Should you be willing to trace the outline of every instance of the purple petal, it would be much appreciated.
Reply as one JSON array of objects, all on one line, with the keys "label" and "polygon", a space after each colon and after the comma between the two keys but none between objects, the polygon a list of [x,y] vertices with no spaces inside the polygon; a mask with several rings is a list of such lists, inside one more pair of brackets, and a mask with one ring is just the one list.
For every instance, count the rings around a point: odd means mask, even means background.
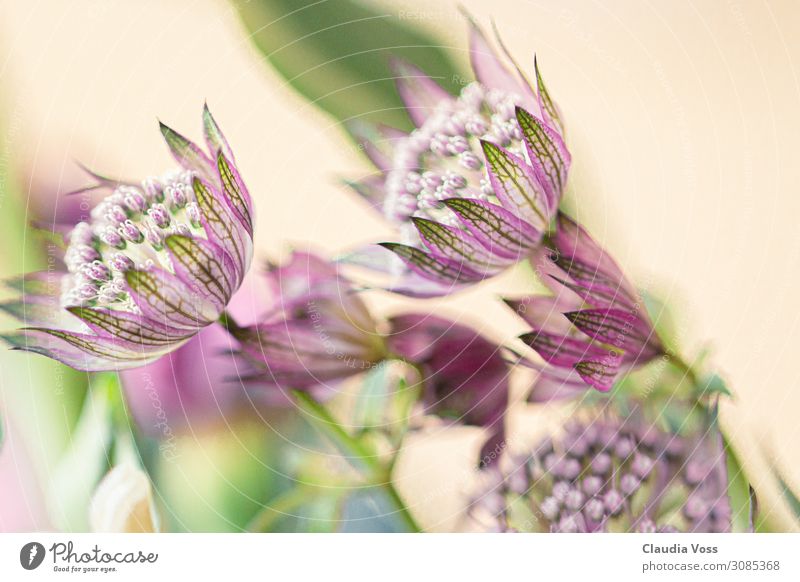
[{"label": "purple petal", "polygon": [[542,234],[517,215],[513,214],[500,206],[483,201],[463,198],[452,198],[443,200],[444,204],[453,211],[461,222],[480,243],[494,255],[519,261],[527,251],[541,242]]},{"label": "purple petal", "polygon": [[533,169],[523,159],[492,143],[482,140],[481,142],[488,169],[488,176],[495,194],[502,205],[508,210],[522,217],[538,230],[543,231],[548,229],[551,216],[554,212],[545,190]]},{"label": "purple petal", "polygon": [[389,349],[420,366],[424,373],[425,401],[430,412],[448,417],[455,417],[467,424],[498,428],[507,406],[509,369],[504,360],[500,348],[469,327],[441,318],[425,314],[405,314],[390,319]]},{"label": "purple petal", "polygon": [[610,390],[613,386],[620,368],[620,358],[610,356],[602,359],[582,361],[575,364],[574,368],[578,373],[588,384],[601,391],[606,392]]},{"label": "purple petal", "polygon": [[524,91],[521,96],[523,99],[522,106],[534,108],[538,106],[538,97],[526,75],[516,60],[503,41],[494,23],[492,23],[496,41],[502,50],[504,55],[513,66],[517,75],[520,80],[520,84]]},{"label": "purple petal", "polygon": [[450,281],[435,281],[429,278],[418,275],[415,271],[407,270],[406,272],[394,276],[392,283],[385,288],[389,292],[409,297],[422,299],[446,296],[465,288],[466,283],[461,283]]},{"label": "purple petal", "polygon": [[556,130],[563,136],[565,129],[564,123],[561,114],[557,105],[552,99],[546,87],[539,68],[537,59],[534,55],[534,66],[537,84],[538,103],[542,118],[550,127]]},{"label": "purple petal", "polygon": [[412,220],[422,240],[430,250],[434,257],[452,261],[457,264],[465,264],[471,269],[485,276],[495,274],[512,263],[510,260],[493,255],[468,232],[457,228],[445,225],[426,219],[415,217]]},{"label": "purple petal", "polygon": [[[392,127],[380,124],[373,124],[359,121],[348,125],[349,130],[372,163],[384,174],[396,168],[394,156],[395,145],[408,137],[407,133]],[[410,167],[406,169],[414,169]]]},{"label": "purple petal", "polygon": [[217,167],[223,194],[226,196],[226,200],[236,213],[242,225],[243,225],[252,239],[253,232],[253,207],[251,198],[249,192],[236,168],[220,149],[217,158]]},{"label": "purple petal", "polygon": [[417,248],[397,243],[378,243],[383,247],[391,251],[401,258],[412,271],[423,277],[441,284],[479,282],[484,276],[465,265],[435,257]]},{"label": "purple petal", "polygon": [[125,371],[120,375],[126,392],[126,400],[140,429],[152,436],[166,438],[171,434],[167,430],[175,431],[187,427],[197,428],[205,422],[219,421],[246,398],[239,379],[253,371],[237,354],[230,353],[239,346],[222,326],[214,324],[204,329],[181,347],[146,366]]},{"label": "purple petal", "polygon": [[548,197],[548,208],[554,213],[557,208],[567,181],[569,168],[571,163],[571,156],[561,136],[543,122],[520,107],[516,107],[516,114],[530,162]]},{"label": "purple petal", "polygon": [[338,259],[338,263],[362,268],[392,277],[391,282],[384,288],[388,291],[409,297],[426,298],[444,296],[458,290],[463,286],[448,280],[444,282],[438,282],[419,275],[415,272],[410,270],[402,259],[388,249],[378,245],[373,244],[362,247],[350,252]]},{"label": "purple petal", "polygon": [[126,347],[133,351],[144,349],[149,351],[167,349],[193,335],[192,331],[170,327],[160,322],[149,319],[139,314],[84,307],[71,307],[66,310],[80,319],[88,325],[91,330],[99,336],[117,339],[122,347]]},{"label": "purple petal", "polygon": [[235,164],[234,154],[221,130],[215,120],[206,104],[204,104],[203,113],[203,123],[204,135],[209,151],[213,153],[221,151],[228,160]]},{"label": "purple petal", "polygon": [[505,303],[520,317],[533,328],[540,329],[546,329],[552,333],[567,335],[574,330],[569,322],[564,316],[564,312],[573,310],[580,306],[580,301],[572,296],[567,294],[559,296],[545,296],[537,295],[514,299],[504,299]]},{"label": "purple petal", "polygon": [[204,227],[209,240],[222,248],[233,258],[236,269],[235,275],[231,278],[235,281],[234,288],[238,287],[242,280],[251,262],[253,251],[253,243],[252,238],[232,207],[226,199],[198,178],[194,178],[193,187],[197,201],[202,214]]},{"label": "purple petal", "polygon": [[649,325],[633,313],[615,308],[602,308],[600,309],[587,309],[568,312],[564,314],[569,321],[584,333],[596,340],[633,353],[638,358],[650,358],[656,355],[658,346],[650,343],[657,341]]},{"label": "purple petal", "polygon": [[223,311],[233,293],[235,281],[231,280],[236,271],[232,260],[228,254],[216,244],[203,239],[197,239],[180,235],[171,235],[166,238],[164,243],[169,252],[176,275],[196,293],[211,302],[219,312]]},{"label": "purple petal", "polygon": [[538,329],[520,336],[521,340],[531,347],[547,362],[555,366],[570,368],[583,360],[598,359],[608,354],[608,351],[593,344],[589,341]]},{"label": "purple petal", "polygon": [[4,311],[19,321],[26,325],[49,327],[56,326],[60,326],[63,318],[63,310],[58,300],[48,297],[28,296],[21,299],[7,301],[0,304],[0,311]]},{"label": "purple petal", "polygon": [[266,367],[266,378],[281,386],[288,380],[294,384],[285,386],[295,388],[305,388],[337,379],[347,377],[371,368],[379,355],[362,343],[318,329],[307,321],[297,321],[289,320],[275,323],[257,326],[251,330],[251,337],[242,342],[242,346],[246,353]]},{"label": "purple petal", "polygon": [[556,250],[544,247],[536,251],[532,264],[540,280],[557,295],[579,298],[590,305],[604,307],[622,305],[633,310],[637,309],[635,299],[630,299],[620,285],[601,272],[594,266],[584,263],[577,259],[567,259]]},{"label": "purple petal", "polygon": [[[619,288],[613,288],[610,286],[611,282],[602,279],[602,275],[595,275],[595,280],[588,281],[579,279],[573,282],[559,276],[554,275],[550,275],[551,280],[556,285],[550,285],[557,288],[562,287],[571,291],[585,300],[588,304],[597,306],[606,307],[612,306],[618,304],[623,304],[628,305],[628,299]],[[569,265],[570,274],[574,274],[580,277],[580,272],[576,268],[576,263],[574,262]]]},{"label": "purple petal", "polygon": [[132,298],[145,317],[171,327],[196,331],[219,317],[219,311],[215,305],[190,288],[177,277],[162,269],[154,268],[148,271],[129,270],[125,273],[126,281]]},{"label": "purple petal", "polygon": [[56,360],[78,370],[87,371],[113,371],[142,366],[159,358],[165,352],[141,347],[135,350],[130,348],[128,344],[114,338],[42,328],[25,328],[1,337],[15,349],[37,353]]},{"label": "purple petal", "polygon": [[482,31],[472,19],[468,17],[470,24],[470,57],[472,68],[478,81],[486,87],[522,96],[526,95],[525,85],[503,65]]},{"label": "purple petal", "polygon": [[638,301],[636,291],[613,260],[590,236],[583,228],[563,213],[558,214],[558,228],[552,240],[556,248],[555,263],[573,280],[589,290],[595,287],[600,291],[612,292],[616,301],[634,309]]},{"label": "purple petal", "polygon": [[64,196],[71,196],[83,193],[106,189],[110,192],[117,188],[119,185],[137,186],[137,184],[116,178],[105,176],[96,172],[79,162],[78,166],[93,179],[96,183],[64,193]]},{"label": "purple petal", "polygon": [[399,94],[405,106],[412,121],[417,127],[421,126],[440,103],[454,101],[453,97],[436,82],[415,66],[400,59],[396,59],[389,63],[397,77],[396,82]]},{"label": "purple petal", "polygon": [[61,293],[61,282],[65,274],[57,271],[37,271],[14,277],[7,279],[1,282],[9,289],[14,290],[29,296],[59,297]]},{"label": "purple petal", "polygon": [[280,267],[270,269],[267,274],[269,289],[275,306],[266,317],[270,320],[306,317],[313,317],[316,323],[334,332],[358,330],[355,335],[361,336],[374,333],[375,323],[369,311],[358,293],[354,292],[350,281],[339,273],[338,265],[329,262],[314,254],[294,251],[288,263]]},{"label": "purple petal", "polygon": [[177,132],[160,122],[159,123],[161,132],[173,156],[180,165],[186,169],[199,172],[205,179],[210,180],[214,178],[216,173],[213,169],[214,166],[211,160],[198,146]]}]

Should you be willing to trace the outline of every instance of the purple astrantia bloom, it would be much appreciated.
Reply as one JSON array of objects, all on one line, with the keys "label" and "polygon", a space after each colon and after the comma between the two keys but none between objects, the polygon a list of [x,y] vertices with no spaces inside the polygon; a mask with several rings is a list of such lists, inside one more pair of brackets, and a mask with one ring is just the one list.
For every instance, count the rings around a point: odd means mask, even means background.
[{"label": "purple astrantia bloom", "polygon": [[419,314],[403,314],[390,319],[389,347],[393,353],[418,367],[422,384],[422,400],[426,411],[461,424],[484,427],[490,432],[481,452],[482,465],[490,464],[489,452],[504,441],[503,420],[508,402],[510,370],[499,347],[469,327],[439,317]]},{"label": "purple astrantia bloom", "polygon": [[536,67],[534,89],[515,65],[513,72],[500,60],[478,27],[472,23],[470,47],[472,65],[477,81],[466,86],[456,98],[414,66],[395,62],[399,92],[416,127],[410,134],[382,127],[362,131],[364,149],[379,173],[350,185],[399,228],[402,243],[383,243],[396,257],[379,250],[354,254],[352,261],[393,274],[392,291],[417,296],[442,295],[494,275],[531,254],[549,228],[565,187],[571,158],[564,142],[562,120]]},{"label": "purple astrantia bloom", "polygon": [[252,258],[253,211],[250,197],[234,163],[232,151],[207,108],[202,116],[209,154],[162,123],[161,130],[172,153],[182,167],[159,178],[148,178],[140,186],[103,179],[93,189],[109,188],[112,192],[92,210],[89,220],[76,224],[65,238],[64,272],[35,273],[13,282],[23,293],[22,299],[3,306],[31,326],[3,336],[14,348],[40,353],[83,371],[128,369],[149,363],[177,348],[221,316],[248,269]]},{"label": "purple astrantia bloom", "polygon": [[377,332],[376,323],[360,296],[354,290],[350,281],[339,272],[338,266],[310,253],[295,252],[284,266],[270,266],[266,274],[269,297],[265,303],[267,312],[257,323],[236,332],[242,344],[242,353],[258,369],[252,379],[288,389],[303,389],[338,381],[374,367],[385,358],[387,353],[383,337]]},{"label": "purple astrantia bloom", "polygon": [[731,509],[727,491],[728,479],[725,454],[721,434],[713,422],[688,437],[660,429],[644,421],[605,415],[586,421],[572,423],[560,437],[544,441],[528,453],[505,457],[488,473],[469,510],[476,528],[492,531],[614,532],[725,532],[731,530]]},{"label": "purple astrantia bloom", "polygon": [[619,374],[624,371],[644,364],[664,353],[664,349],[642,305],[637,292],[611,257],[576,223],[564,214],[559,214],[556,232],[550,238],[551,248],[543,248],[535,264],[538,274],[555,295],[534,296],[506,301],[533,329],[520,337],[549,364],[542,372],[531,397],[536,400],[570,396],[590,386],[602,391],[610,390]]}]

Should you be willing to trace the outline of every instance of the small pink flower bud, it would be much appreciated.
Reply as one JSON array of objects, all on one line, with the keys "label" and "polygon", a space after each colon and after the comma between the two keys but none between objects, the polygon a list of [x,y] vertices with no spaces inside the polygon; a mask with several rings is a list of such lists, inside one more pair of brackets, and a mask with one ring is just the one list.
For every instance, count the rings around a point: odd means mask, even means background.
[{"label": "small pink flower bud", "polygon": [[118,272],[125,272],[129,270],[134,268],[135,265],[132,259],[131,259],[126,255],[122,253],[114,253],[109,261],[111,268]]},{"label": "small pink flower bud", "polygon": [[119,234],[127,241],[135,243],[140,243],[144,240],[144,236],[138,227],[130,220],[127,220],[121,224],[118,229]]},{"label": "small pink flower bud", "polygon": [[163,204],[159,203],[153,205],[147,212],[148,215],[159,228],[167,228],[170,224],[171,220],[171,216],[169,212]]},{"label": "small pink flower bud", "polygon": [[98,260],[93,261],[84,266],[83,273],[89,278],[95,281],[106,281],[110,276],[110,271],[107,266]]}]

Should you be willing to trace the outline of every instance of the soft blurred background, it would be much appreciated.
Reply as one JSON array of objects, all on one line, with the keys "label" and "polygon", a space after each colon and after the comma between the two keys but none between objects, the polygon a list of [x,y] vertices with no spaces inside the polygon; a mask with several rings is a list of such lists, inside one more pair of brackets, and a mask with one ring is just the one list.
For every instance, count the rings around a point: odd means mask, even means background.
[{"label": "soft blurred background", "polygon": [[[688,0],[676,2],[506,0],[323,2],[191,0],[72,0],[2,0],[0,8],[0,276],[46,267],[48,258],[24,224],[68,218],[83,201],[58,196],[85,183],[75,159],[102,173],[138,178],[164,171],[172,165],[156,127],[157,118],[198,138],[201,106],[207,101],[232,144],[257,206],[256,249],[262,259],[283,257],[290,247],[334,254],[363,242],[388,238],[389,228],[340,185],[341,178],[362,176],[369,168],[341,123],[358,112],[401,123],[389,81],[358,84],[365,71],[378,74],[386,55],[350,70],[353,40],[433,46],[407,55],[454,87],[467,72],[466,27],[459,5],[487,25],[493,19],[506,44],[526,70],[531,70],[535,50],[551,91],[564,111],[573,158],[569,204],[642,287],[668,301],[678,315],[680,341],[688,351],[709,347],[713,363],[736,394],[722,411],[726,432],[759,495],[762,510],[777,530],[793,528],[790,509],[771,471],[776,468],[790,487],[800,490],[800,429],[796,420],[800,409],[800,316],[796,308],[800,268],[800,164],[800,6],[793,0]],[[41,358],[2,350],[0,354],[0,413],[3,441],[0,457],[0,531],[88,528],[88,501],[113,441],[97,420],[109,404],[84,398],[87,378]],[[170,424],[169,455],[162,450],[156,496],[171,530],[240,531],[283,485],[274,450],[296,442],[291,410],[227,412],[199,425]],[[396,469],[398,486],[415,515],[431,529],[448,530],[456,524],[478,439],[475,428],[425,432],[409,443]],[[393,311],[409,304],[469,323],[499,341],[510,342],[523,326],[495,297],[527,291],[531,276],[521,268],[466,293],[421,303],[377,293],[367,296],[378,311]],[[509,420],[512,430],[526,436],[553,421],[553,414],[518,405]],[[401,33],[369,39],[382,26]]]}]

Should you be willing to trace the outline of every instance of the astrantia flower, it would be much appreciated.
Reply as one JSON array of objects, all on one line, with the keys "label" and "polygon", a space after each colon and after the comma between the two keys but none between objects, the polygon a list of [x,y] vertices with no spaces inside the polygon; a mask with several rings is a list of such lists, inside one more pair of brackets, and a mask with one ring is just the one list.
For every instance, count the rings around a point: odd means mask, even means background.
[{"label": "astrantia flower", "polygon": [[494,531],[613,532],[723,532],[731,530],[731,509],[727,491],[728,479],[722,437],[713,423],[689,437],[667,432],[645,422],[606,416],[572,424],[558,439],[545,441],[528,454],[505,459],[484,476],[485,486],[475,497],[470,512],[478,528]]},{"label": "astrantia flower", "polygon": [[520,338],[535,350],[549,365],[541,374],[533,395],[534,399],[543,400],[558,396],[568,396],[589,385],[602,391],[610,390],[620,372],[646,363],[664,352],[663,346],[655,331],[635,289],[612,258],[576,223],[564,214],[559,214],[557,230],[551,238],[552,248],[543,249],[535,265],[543,281],[555,294],[551,296],[534,296],[506,301],[534,329]]},{"label": "astrantia flower", "polygon": [[202,119],[209,153],[162,124],[161,129],[169,148],[182,167],[159,178],[148,178],[140,186],[101,179],[97,188],[110,187],[114,190],[92,210],[89,220],[76,224],[66,237],[65,273],[35,273],[17,281],[24,298],[3,306],[28,323],[35,324],[3,337],[16,348],[41,353],[78,369],[90,371],[125,369],[144,365],[173,350],[219,318],[249,268],[252,256],[253,211],[249,194],[235,166],[233,153],[207,108]]},{"label": "astrantia flower", "polygon": [[389,128],[374,128],[375,136],[363,138],[364,149],[380,173],[351,185],[400,230],[402,242],[382,244],[402,259],[402,263],[387,255],[376,261],[370,258],[370,266],[393,272],[392,290],[415,296],[439,295],[492,276],[529,255],[536,248],[555,215],[567,180],[571,157],[562,138],[562,121],[536,67],[536,89],[532,88],[520,71],[511,72],[501,61],[479,29],[472,24],[470,46],[472,65],[477,81],[466,86],[457,97],[453,97],[420,70],[406,63],[396,63],[399,92],[417,129],[408,134]]},{"label": "astrantia flower", "polygon": [[302,389],[343,379],[372,368],[387,355],[383,337],[376,331],[376,323],[360,296],[355,292],[350,281],[340,274],[337,266],[311,253],[295,252],[284,266],[270,268],[266,274],[270,296],[266,304],[267,314],[257,324],[244,328],[237,333],[244,355],[260,370],[253,378],[288,389]]}]

